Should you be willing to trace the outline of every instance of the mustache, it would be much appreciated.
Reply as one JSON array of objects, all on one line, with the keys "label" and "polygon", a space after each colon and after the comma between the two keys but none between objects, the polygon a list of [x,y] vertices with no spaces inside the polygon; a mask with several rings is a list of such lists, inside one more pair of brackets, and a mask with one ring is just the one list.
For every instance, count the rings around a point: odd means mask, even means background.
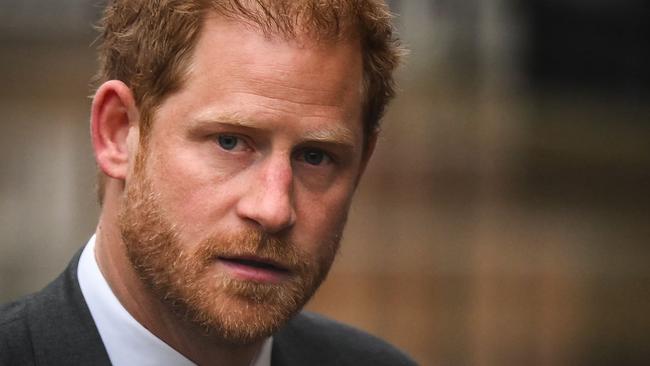
[{"label": "mustache", "polygon": [[247,228],[234,233],[211,236],[201,241],[198,246],[197,255],[207,266],[219,258],[253,258],[285,269],[294,274],[306,273],[316,263],[312,257],[302,250],[290,240],[271,235],[259,229]]}]

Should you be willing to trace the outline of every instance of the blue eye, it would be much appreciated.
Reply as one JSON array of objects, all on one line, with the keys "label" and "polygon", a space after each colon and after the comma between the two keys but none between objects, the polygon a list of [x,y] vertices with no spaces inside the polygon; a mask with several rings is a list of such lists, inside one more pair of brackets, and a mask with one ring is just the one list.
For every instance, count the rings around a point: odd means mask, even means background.
[{"label": "blue eye", "polygon": [[239,142],[239,138],[235,136],[229,135],[222,135],[218,136],[218,142],[220,146],[221,147],[225,150],[232,150],[237,146]]},{"label": "blue eye", "polygon": [[325,153],[321,151],[315,150],[307,150],[303,152],[303,158],[305,162],[311,165],[318,165],[322,164],[326,157]]}]

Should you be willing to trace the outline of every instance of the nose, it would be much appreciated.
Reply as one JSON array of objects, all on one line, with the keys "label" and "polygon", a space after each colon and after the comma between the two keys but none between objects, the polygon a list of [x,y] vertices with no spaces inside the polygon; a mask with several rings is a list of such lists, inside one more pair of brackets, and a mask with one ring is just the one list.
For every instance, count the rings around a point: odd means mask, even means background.
[{"label": "nose", "polygon": [[238,216],[246,220],[253,221],[268,233],[278,233],[292,226],[295,222],[296,216],[293,201],[293,174],[290,160],[282,157],[270,157],[264,161],[260,162],[258,168],[252,172],[254,178],[247,183],[248,188],[237,204],[236,208]]}]

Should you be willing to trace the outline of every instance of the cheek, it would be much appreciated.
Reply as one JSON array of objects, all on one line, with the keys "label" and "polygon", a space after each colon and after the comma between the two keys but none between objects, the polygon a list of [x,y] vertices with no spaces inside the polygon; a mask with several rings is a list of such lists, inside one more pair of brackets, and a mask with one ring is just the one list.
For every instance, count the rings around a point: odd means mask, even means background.
[{"label": "cheek", "polygon": [[160,202],[170,221],[179,227],[179,234],[186,235],[188,240],[195,240],[205,237],[226,214],[234,204],[235,200],[234,194],[228,194],[230,191],[227,176],[205,166],[205,162],[192,154],[182,151],[178,151],[173,154],[169,153],[160,154],[160,158],[151,167],[153,178],[154,187],[160,196]]},{"label": "cheek", "polygon": [[317,196],[309,194],[304,194],[298,197],[296,201],[298,235],[303,235],[303,240],[298,241],[304,245],[316,247],[337,238],[343,229],[351,200],[351,190],[338,190],[321,196]]}]

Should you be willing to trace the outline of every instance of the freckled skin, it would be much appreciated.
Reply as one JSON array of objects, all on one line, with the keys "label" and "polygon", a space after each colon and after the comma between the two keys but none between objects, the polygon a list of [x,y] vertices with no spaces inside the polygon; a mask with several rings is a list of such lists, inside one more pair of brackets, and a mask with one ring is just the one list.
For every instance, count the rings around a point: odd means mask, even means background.
[{"label": "freckled skin", "polygon": [[[256,229],[290,243],[327,270],[331,266],[331,243],[338,243],[346,218],[352,196],[370,154],[363,151],[362,106],[362,64],[359,40],[348,40],[335,43],[316,43],[310,40],[290,41],[265,36],[239,23],[207,18],[195,49],[187,76],[181,89],[167,97],[155,112],[148,142],[147,158],[142,172],[156,197],[156,208],[172,226],[181,250],[187,253],[197,252],[204,239],[225,236],[249,229]],[[167,343],[200,365],[218,358],[228,364],[248,364],[261,345],[260,341],[235,348],[216,345],[202,330],[175,315],[144,283],[129,261],[118,222],[118,214],[125,205],[125,187],[132,187],[138,178],[134,171],[140,133],[137,124],[132,124],[127,133],[128,166],[126,177],[109,180],[99,225],[96,256],[103,274],[126,309],[142,324]],[[214,265],[202,280],[233,275],[226,266]],[[246,311],[240,307],[232,310],[233,314]],[[228,144],[220,143],[220,137],[227,137]],[[225,300],[224,307],[233,302]]]},{"label": "freckled skin", "polygon": [[[362,147],[361,108],[361,59],[356,42],[328,46],[271,40],[236,23],[208,23],[196,50],[186,85],[181,91],[169,97],[158,110],[153,127],[150,146],[152,159],[148,168],[149,174],[173,220],[186,226],[182,241],[193,242],[209,233],[243,225],[260,225],[270,232],[286,231],[290,238],[305,246],[305,250],[318,250],[309,246],[336,231],[346,213],[361,166]],[[238,113],[252,119],[261,132],[256,132],[249,142],[251,151],[231,153],[223,151],[206,130],[206,139],[189,140],[186,132],[192,129],[194,120],[215,117],[225,113]],[[340,125],[353,133],[356,149],[343,157],[343,162],[323,167],[314,167],[298,161],[293,156],[305,133]],[[215,129],[212,133],[241,133],[237,130]],[[320,182],[324,177],[328,178],[325,187]]]}]

